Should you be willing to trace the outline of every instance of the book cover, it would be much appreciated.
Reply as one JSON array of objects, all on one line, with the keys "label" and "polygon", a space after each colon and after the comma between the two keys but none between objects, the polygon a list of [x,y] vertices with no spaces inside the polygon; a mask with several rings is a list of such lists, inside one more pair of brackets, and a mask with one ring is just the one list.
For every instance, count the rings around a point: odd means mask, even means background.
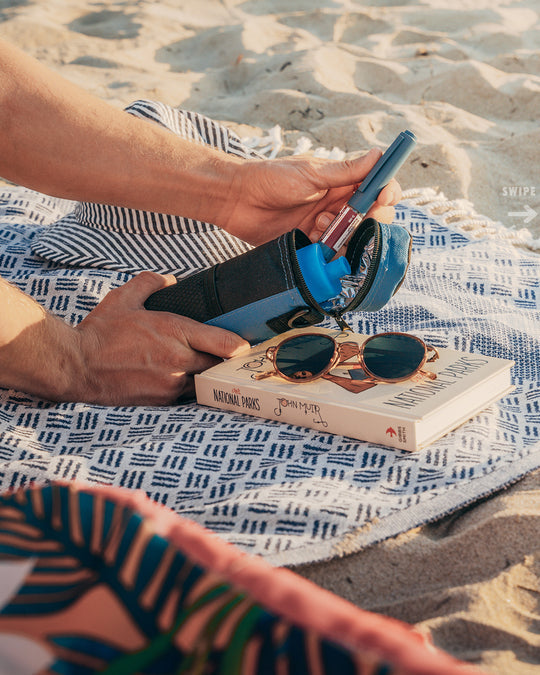
[{"label": "book cover", "polygon": [[[276,375],[257,381],[257,374],[272,371],[272,365],[266,357],[267,347],[279,344],[286,336],[314,330],[306,329],[288,332],[253,347],[248,353],[221,363],[195,376],[196,397],[199,404],[284,422],[410,451],[423,448],[474,416],[512,389],[510,372],[514,361],[440,348],[438,360],[425,364],[424,369],[436,373],[436,379],[418,378],[398,383],[379,383],[360,393],[353,393],[329,380],[321,379],[306,383],[291,383]],[[336,330],[316,329],[332,336],[339,342],[363,342],[367,336],[351,332],[341,333]],[[339,368],[339,376],[347,376],[347,368]]]}]

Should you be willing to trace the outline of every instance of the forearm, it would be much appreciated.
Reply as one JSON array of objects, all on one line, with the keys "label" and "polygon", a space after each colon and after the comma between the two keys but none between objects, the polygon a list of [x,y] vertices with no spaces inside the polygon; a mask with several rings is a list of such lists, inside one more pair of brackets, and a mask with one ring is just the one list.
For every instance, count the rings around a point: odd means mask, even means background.
[{"label": "forearm", "polygon": [[206,369],[249,348],[249,344],[233,333],[174,314],[146,311],[143,303],[150,294],[175,281],[174,277],[145,272],[109,293],[75,328],[47,312],[29,297],[0,278],[0,387],[12,388],[55,401],[77,401],[109,405],[164,405],[193,394],[193,375]]},{"label": "forearm", "polygon": [[235,200],[236,170],[243,160],[179,137],[158,126],[139,119],[102,101],[62,78],[33,59],[0,40],[0,176],[44,193],[69,199],[107,203],[186,216],[219,223],[221,210],[227,200]]},{"label": "forearm", "polygon": [[53,400],[69,400],[73,384],[79,380],[83,369],[76,330],[58,318],[50,314],[31,298],[4,280],[0,278],[0,370],[0,387],[12,388]]}]

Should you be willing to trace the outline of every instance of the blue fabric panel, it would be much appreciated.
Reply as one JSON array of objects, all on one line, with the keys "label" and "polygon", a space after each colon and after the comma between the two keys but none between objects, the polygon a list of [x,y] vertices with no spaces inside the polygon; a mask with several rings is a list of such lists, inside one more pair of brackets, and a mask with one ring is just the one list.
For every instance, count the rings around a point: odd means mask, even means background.
[{"label": "blue fabric panel", "polygon": [[404,228],[381,223],[381,255],[380,264],[374,281],[364,300],[357,309],[357,311],[376,311],[382,308],[390,299],[407,271],[409,252],[409,233]]},{"label": "blue fabric panel", "polygon": [[243,335],[250,343],[254,344],[271,337],[276,334],[266,325],[266,321],[298,308],[307,307],[297,287],[265,298],[214,318],[206,322],[208,325],[218,326]]}]

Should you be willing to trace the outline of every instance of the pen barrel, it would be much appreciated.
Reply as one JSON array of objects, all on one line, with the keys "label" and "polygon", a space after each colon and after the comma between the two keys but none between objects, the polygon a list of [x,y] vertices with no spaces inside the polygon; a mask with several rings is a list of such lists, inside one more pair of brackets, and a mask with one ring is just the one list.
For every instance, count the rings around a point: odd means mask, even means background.
[{"label": "pen barrel", "polygon": [[416,144],[416,139],[413,133],[408,130],[400,133],[368,174],[351,198],[348,203],[353,208],[358,212],[365,214],[371,206],[376,200],[380,192],[390,181],[401,167]]},{"label": "pen barrel", "polygon": [[352,233],[360,223],[363,218],[363,214],[357,212],[346,204],[328,227],[320,238],[319,242],[323,251],[323,256],[326,261],[330,260],[340,248],[346,244]]}]

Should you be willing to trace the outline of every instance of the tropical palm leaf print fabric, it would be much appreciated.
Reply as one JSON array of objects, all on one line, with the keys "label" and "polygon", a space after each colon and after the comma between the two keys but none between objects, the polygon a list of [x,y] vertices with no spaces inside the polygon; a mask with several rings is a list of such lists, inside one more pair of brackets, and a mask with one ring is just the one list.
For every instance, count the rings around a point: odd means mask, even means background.
[{"label": "tropical palm leaf print fabric", "polygon": [[[274,570],[254,557],[247,556],[198,526],[145,499],[138,510],[132,493],[109,488],[87,488],[57,484],[46,487],[8,493],[0,497],[0,673],[86,675],[90,673],[163,675],[168,674],[220,673],[227,675],[258,673],[407,675],[422,674],[454,675],[472,673],[448,656],[426,646],[423,639],[404,624],[362,611],[284,570]],[[267,594],[267,604],[256,597]]]}]

